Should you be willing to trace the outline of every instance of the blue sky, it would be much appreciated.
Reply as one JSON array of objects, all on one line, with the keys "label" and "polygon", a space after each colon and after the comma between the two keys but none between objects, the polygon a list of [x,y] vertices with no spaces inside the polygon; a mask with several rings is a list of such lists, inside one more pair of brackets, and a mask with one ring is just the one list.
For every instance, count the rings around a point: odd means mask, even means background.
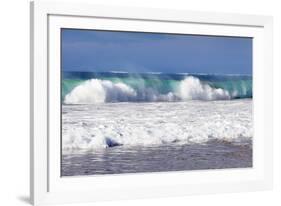
[{"label": "blue sky", "polygon": [[62,29],[62,67],[64,71],[116,71],[141,72],[190,73],[207,73],[230,74],[252,74],[252,38],[243,38],[211,36],[189,35],[164,34],[154,33],[118,32],[87,30]]}]

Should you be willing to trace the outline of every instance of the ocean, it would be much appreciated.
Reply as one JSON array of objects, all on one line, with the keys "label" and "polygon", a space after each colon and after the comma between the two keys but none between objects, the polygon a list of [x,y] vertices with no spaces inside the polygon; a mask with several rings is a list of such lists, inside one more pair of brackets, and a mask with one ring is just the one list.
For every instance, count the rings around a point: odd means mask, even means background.
[{"label": "ocean", "polygon": [[62,72],[62,165],[61,169],[62,176],[114,174],[145,172],[158,172],[192,170],[238,168],[252,167],[252,140],[253,134],[252,111],[252,77],[244,75],[188,74],[138,73],[113,72]]}]

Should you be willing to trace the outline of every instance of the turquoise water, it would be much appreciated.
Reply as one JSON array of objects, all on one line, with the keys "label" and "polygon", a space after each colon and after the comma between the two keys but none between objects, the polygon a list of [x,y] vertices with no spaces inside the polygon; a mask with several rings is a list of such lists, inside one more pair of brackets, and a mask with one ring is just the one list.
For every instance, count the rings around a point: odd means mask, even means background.
[{"label": "turquoise water", "polygon": [[[221,91],[216,89],[222,89],[224,93],[224,96],[219,95],[218,99],[229,99],[252,98],[252,76],[236,75],[221,75],[199,74],[177,74],[147,73],[143,74],[131,73],[101,72],[63,72],[62,77],[62,100],[75,89],[78,85],[85,85],[92,80],[97,80],[106,93],[107,101],[152,101],[156,100],[161,101],[173,101],[182,100],[181,96],[178,92],[179,88],[184,88],[193,95],[191,98],[195,99],[199,97],[204,100],[204,96],[209,95],[208,93],[213,92],[212,96],[212,100],[216,100],[216,94]],[[96,91],[95,88],[89,88],[88,87],[80,91],[85,93],[87,95]],[[127,93],[123,91],[124,87],[131,89],[133,93],[130,97]],[[119,92],[122,97],[113,99],[109,96]],[[162,96],[169,94],[171,98],[165,98]],[[183,81],[187,79],[190,81]],[[78,93],[78,95],[85,95]],[[184,82],[187,85],[183,85]],[[77,92],[74,94],[77,96]],[[228,98],[222,98],[226,96]]]}]

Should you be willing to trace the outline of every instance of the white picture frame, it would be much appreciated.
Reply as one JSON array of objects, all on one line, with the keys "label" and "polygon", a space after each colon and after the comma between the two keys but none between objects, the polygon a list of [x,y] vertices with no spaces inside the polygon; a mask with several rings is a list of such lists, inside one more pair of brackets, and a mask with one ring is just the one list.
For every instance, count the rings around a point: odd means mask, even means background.
[{"label": "white picture frame", "polygon": [[[31,166],[30,173],[31,177],[30,188],[31,201],[35,205],[54,203],[64,203],[143,198],[186,195],[191,194],[204,194],[224,192],[237,192],[272,189],[273,179],[272,170],[273,154],[273,107],[272,24],[272,17],[266,16],[184,11],[103,6],[99,5],[36,1],[31,3],[31,138]],[[253,52],[253,70],[254,106],[253,110],[254,128],[253,163],[253,168],[247,169],[235,169],[219,170],[132,174],[60,178],[60,141],[58,137],[60,130],[60,106],[59,102],[60,70],[56,69],[60,66],[60,45],[59,30],[64,27],[71,28],[78,28],[133,31],[151,31],[180,33],[212,35],[247,36],[254,37]]]}]

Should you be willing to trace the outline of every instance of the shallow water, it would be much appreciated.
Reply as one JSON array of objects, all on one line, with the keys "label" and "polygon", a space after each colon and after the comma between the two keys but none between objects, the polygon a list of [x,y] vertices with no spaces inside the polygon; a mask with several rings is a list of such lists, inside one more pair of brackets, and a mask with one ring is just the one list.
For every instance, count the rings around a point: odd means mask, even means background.
[{"label": "shallow water", "polygon": [[211,141],[203,144],[180,144],[176,143],[153,146],[118,146],[95,150],[94,151],[84,150],[75,150],[63,151],[61,174],[63,176],[78,176],[87,175],[110,174],[132,173],[147,172],[158,172],[173,171],[194,170],[232,168],[243,168],[252,167],[252,141],[237,144],[221,141]]}]

